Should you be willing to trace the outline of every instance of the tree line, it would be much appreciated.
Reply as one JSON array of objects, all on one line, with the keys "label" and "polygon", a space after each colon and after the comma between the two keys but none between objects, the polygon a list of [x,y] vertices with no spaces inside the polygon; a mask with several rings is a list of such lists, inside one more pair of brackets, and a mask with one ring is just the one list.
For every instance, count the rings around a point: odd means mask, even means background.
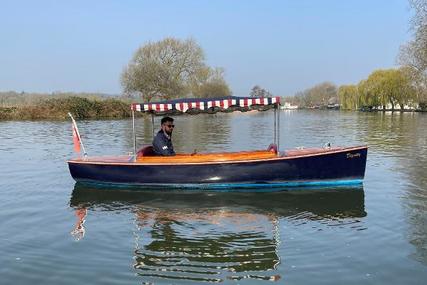
[{"label": "tree line", "polygon": [[406,108],[424,108],[422,94],[417,87],[416,82],[412,80],[411,75],[413,71],[409,66],[404,66],[397,69],[393,69],[377,70],[371,73],[367,79],[362,80],[356,85],[344,85],[339,87],[338,94],[342,109],[354,110],[361,109],[380,109],[384,110],[388,109],[395,110],[397,106],[402,110]]},{"label": "tree line", "polygon": [[299,106],[301,108],[326,108],[328,105],[335,104],[337,99],[337,86],[330,82],[323,82],[305,90],[297,92],[294,96],[285,98],[285,101],[289,101],[291,104]]},{"label": "tree line", "polygon": [[403,66],[395,69],[381,69],[373,71],[366,79],[361,80],[358,84],[354,84],[337,86],[330,82],[325,82],[318,84],[313,87],[297,93],[293,97],[285,98],[290,102],[297,105],[302,108],[325,108],[328,106],[339,104],[341,109],[348,110],[372,110],[379,109],[384,110],[389,109],[394,110],[398,108],[402,110],[408,107],[426,109],[426,100],[425,96],[426,92],[424,85],[420,85],[418,80],[414,80],[415,77],[413,68],[407,66]]}]

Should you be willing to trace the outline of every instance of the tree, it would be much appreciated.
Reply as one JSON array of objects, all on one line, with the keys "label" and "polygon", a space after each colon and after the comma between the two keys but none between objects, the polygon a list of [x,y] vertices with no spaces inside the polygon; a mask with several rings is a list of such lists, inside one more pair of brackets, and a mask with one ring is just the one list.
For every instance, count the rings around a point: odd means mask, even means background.
[{"label": "tree", "polygon": [[411,21],[411,28],[414,38],[410,41],[401,47],[398,59],[400,64],[409,67],[409,75],[416,91],[416,99],[422,109],[427,106],[427,0],[409,0],[410,5],[414,10],[414,15]]},{"label": "tree", "polygon": [[261,86],[256,85],[251,89],[250,96],[251,97],[273,97],[273,94],[266,90],[266,89],[259,87]]},{"label": "tree", "polygon": [[401,66],[400,70],[404,73],[406,77],[410,82],[412,88],[415,93],[413,96],[413,100],[418,103],[420,108],[422,109],[426,109],[427,105],[427,75],[425,72],[423,73],[418,70],[412,66],[411,65]]},{"label": "tree", "polygon": [[192,84],[198,80],[208,67],[204,64],[204,53],[200,46],[192,39],[182,40],[171,38],[167,38],[157,42],[150,42],[137,50],[129,63],[125,68],[121,77],[121,83],[124,89],[124,93],[128,95],[140,95],[145,101],[150,102],[153,98],[162,99],[168,99],[181,97],[190,93]]},{"label": "tree", "polygon": [[401,64],[411,66],[416,69],[420,72],[425,72],[427,69],[427,4],[427,0],[409,0],[410,6],[416,11],[411,21],[411,29],[414,33],[414,39],[405,45],[402,46],[399,57]]},{"label": "tree", "polygon": [[385,111],[387,103],[391,102],[393,105],[393,99],[391,95],[389,83],[390,74],[391,70],[376,70],[370,74],[366,81],[367,87],[369,91],[369,95],[372,103],[375,107],[382,106]]},{"label": "tree", "polygon": [[311,88],[307,89],[302,92],[302,96],[303,106],[310,107],[318,107],[323,106],[323,107],[327,106],[330,99],[335,97],[337,97],[337,87],[333,83],[327,82],[322,83],[318,84]]},{"label": "tree", "polygon": [[249,95],[252,97],[260,97],[262,93],[262,88],[260,86],[256,85],[251,89],[251,91]]},{"label": "tree", "polygon": [[341,102],[341,108],[347,110],[357,110],[359,107],[359,95],[357,86],[353,85],[343,85],[339,87],[338,92],[339,101]]},{"label": "tree", "polygon": [[204,72],[200,72],[198,77],[196,81],[192,83],[191,89],[194,96],[198,98],[221,97],[230,96],[232,93],[229,87],[224,79],[224,70],[221,68],[205,68]]},{"label": "tree", "polygon": [[370,74],[368,78],[360,82],[357,87],[360,107],[377,108],[381,106],[384,111],[389,103],[393,111],[398,103],[401,109],[403,109],[405,105],[411,104],[416,97],[416,90],[410,77],[407,67],[403,67],[399,69],[376,70]]},{"label": "tree", "polygon": [[374,97],[372,96],[371,95],[370,87],[368,84],[366,79],[364,79],[359,82],[357,86],[358,94],[358,104],[359,108],[363,109],[366,108],[372,108],[373,106],[377,106],[377,103],[373,101]]},{"label": "tree", "polygon": [[393,88],[394,93],[393,94],[394,99],[398,102],[402,111],[405,105],[409,105],[417,101],[419,102],[420,98],[418,95],[417,85],[416,81],[414,81],[412,76],[413,72],[412,68],[407,66],[403,66],[394,73],[394,77],[392,82]]}]

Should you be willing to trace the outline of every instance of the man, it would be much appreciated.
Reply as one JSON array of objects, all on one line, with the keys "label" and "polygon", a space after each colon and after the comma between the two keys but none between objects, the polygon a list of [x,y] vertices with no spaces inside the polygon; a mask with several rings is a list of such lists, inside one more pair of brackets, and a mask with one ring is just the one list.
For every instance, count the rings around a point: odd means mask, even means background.
[{"label": "man", "polygon": [[167,156],[171,156],[175,155],[175,153],[171,139],[172,133],[174,128],[174,124],[173,123],[174,119],[170,117],[164,117],[161,121],[161,128],[153,140],[153,144],[154,152],[158,155]]}]

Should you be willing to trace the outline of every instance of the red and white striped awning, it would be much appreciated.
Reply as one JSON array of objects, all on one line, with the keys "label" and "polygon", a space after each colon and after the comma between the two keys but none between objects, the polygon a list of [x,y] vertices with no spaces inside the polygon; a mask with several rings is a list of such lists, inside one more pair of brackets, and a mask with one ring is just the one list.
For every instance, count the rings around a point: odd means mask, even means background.
[{"label": "red and white striped awning", "polygon": [[190,114],[205,113],[227,112],[236,111],[265,110],[276,107],[280,104],[280,97],[225,97],[223,98],[205,98],[201,99],[197,98],[189,99],[180,99],[161,102],[149,103],[133,103],[130,108],[134,111],[147,112],[164,115],[165,114],[190,113]]}]

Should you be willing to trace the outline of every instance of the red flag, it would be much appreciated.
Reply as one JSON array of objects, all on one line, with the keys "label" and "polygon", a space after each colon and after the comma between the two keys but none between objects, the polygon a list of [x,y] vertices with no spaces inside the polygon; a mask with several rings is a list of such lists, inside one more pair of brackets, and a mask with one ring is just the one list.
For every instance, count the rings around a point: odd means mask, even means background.
[{"label": "red flag", "polygon": [[73,134],[73,138],[74,148],[75,152],[80,153],[80,139],[76,128],[74,124],[72,126]]}]

